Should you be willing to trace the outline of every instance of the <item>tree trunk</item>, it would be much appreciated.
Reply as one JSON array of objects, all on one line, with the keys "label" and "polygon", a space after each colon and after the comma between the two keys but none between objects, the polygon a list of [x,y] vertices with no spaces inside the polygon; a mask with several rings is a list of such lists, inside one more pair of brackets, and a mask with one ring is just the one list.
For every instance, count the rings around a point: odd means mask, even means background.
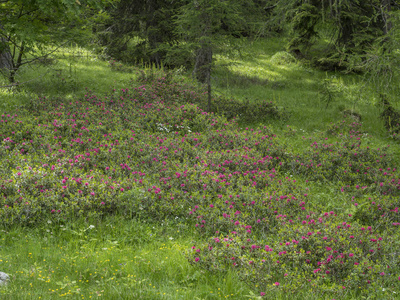
[{"label": "tree trunk", "polygon": [[207,85],[208,97],[208,111],[211,112],[211,80],[212,62],[213,54],[211,40],[211,22],[210,17],[206,11],[202,15],[203,27],[203,31],[200,37],[200,48],[196,52],[196,59],[193,74],[198,81]]},{"label": "tree trunk", "polygon": [[390,31],[392,27],[392,23],[390,20],[391,5],[391,0],[382,0],[381,4],[382,16],[384,24],[384,28],[383,29],[385,35],[387,35]]},{"label": "tree trunk", "polygon": [[[4,49],[0,50],[0,69],[5,70],[11,71],[13,69],[12,58],[11,54],[8,48],[2,48]],[[0,45],[3,46],[3,41],[0,41]]]},{"label": "tree trunk", "polygon": [[7,39],[1,34],[3,28],[1,24],[0,25],[0,72],[4,73],[9,79],[11,73],[14,69],[13,59],[10,50]]},{"label": "tree trunk", "polygon": [[200,48],[196,52],[196,59],[194,68],[193,73],[194,77],[201,83],[207,84],[208,94],[208,109],[210,112],[211,106],[211,78],[212,60],[213,54],[211,40],[212,31],[211,20],[210,15],[205,11],[205,7],[198,6],[197,9],[202,10],[201,19],[202,24],[202,29],[199,40]]},{"label": "tree trunk", "polygon": [[211,112],[212,93],[211,82],[211,68],[209,72],[208,71],[207,81],[208,97],[208,112]]},{"label": "tree trunk", "polygon": [[25,43],[24,40],[21,44],[19,51],[18,57],[16,63],[15,62],[13,69],[10,71],[9,80],[12,83],[16,82],[15,81],[15,76],[20,67],[21,67],[22,63],[22,58],[24,54],[25,47]]},{"label": "tree trunk", "polygon": [[194,75],[197,80],[202,83],[207,83],[208,79],[209,78],[211,73],[212,55],[212,50],[210,46],[203,44],[200,49],[197,50],[196,55],[196,60],[193,72]]}]

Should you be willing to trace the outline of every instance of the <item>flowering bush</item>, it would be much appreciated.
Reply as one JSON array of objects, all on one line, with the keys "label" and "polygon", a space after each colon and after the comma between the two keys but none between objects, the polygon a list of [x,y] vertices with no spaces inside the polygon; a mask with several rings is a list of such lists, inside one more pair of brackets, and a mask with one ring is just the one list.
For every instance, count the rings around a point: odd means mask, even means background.
[{"label": "flowering bush", "polygon": [[236,230],[231,232],[227,235],[220,234],[212,237],[207,245],[193,247],[190,254],[190,261],[210,271],[225,271],[229,268],[234,268],[241,278],[261,293],[274,291],[278,281],[281,291],[288,293],[295,293],[306,289],[321,297],[328,295],[343,297],[350,289],[360,294],[365,294],[389,283],[395,283],[396,279],[392,270],[398,270],[399,256],[396,250],[392,247],[393,239],[375,232],[371,227],[365,228],[358,225],[343,222],[344,219],[333,212],[307,215],[304,219],[298,218],[293,220],[282,214],[276,216],[280,224],[274,234],[265,239],[253,232],[253,227],[246,225],[237,226]]},{"label": "flowering bush", "polygon": [[[220,113],[205,112],[207,96],[166,76],[142,82],[142,86],[115,91],[102,98],[88,90],[82,99],[67,100],[42,98],[32,102],[16,114],[0,114],[0,222],[3,227],[15,224],[33,225],[44,220],[67,222],[74,218],[93,216],[98,217],[118,212],[129,217],[146,217],[160,220],[170,217],[183,217],[193,224],[203,235],[188,255],[189,261],[210,271],[236,270],[239,276],[262,295],[272,292],[295,292],[305,288],[322,297],[334,295],[344,297],[350,292],[357,295],[384,288],[393,289],[399,274],[399,214],[400,178],[390,149],[372,149],[362,144],[368,137],[359,123],[347,120],[329,126],[323,134],[303,139],[311,146],[305,150],[287,148],[269,127],[241,128],[235,115],[242,119],[260,118],[264,113],[276,117],[282,116],[269,101],[260,106],[223,99],[214,102],[213,110]],[[328,212],[309,189],[309,181],[332,187],[344,202],[341,207]],[[326,199],[326,203],[334,203],[334,199]],[[289,138],[298,133],[290,131]]]},{"label": "flowering bush", "polygon": [[[160,97],[166,103],[193,103],[205,111],[208,107],[208,97],[207,93],[193,85],[174,79],[171,73],[149,69],[147,72],[142,70],[139,73],[139,78],[143,84],[146,84],[146,91],[138,89],[139,93],[147,99],[154,99],[154,97]],[[224,116],[229,119],[235,118],[244,121],[253,122],[257,120],[262,120],[266,118],[283,118],[286,114],[278,109],[275,103],[271,101],[242,101],[235,99],[230,99],[221,96],[213,100],[211,104],[211,112],[217,113]]]}]

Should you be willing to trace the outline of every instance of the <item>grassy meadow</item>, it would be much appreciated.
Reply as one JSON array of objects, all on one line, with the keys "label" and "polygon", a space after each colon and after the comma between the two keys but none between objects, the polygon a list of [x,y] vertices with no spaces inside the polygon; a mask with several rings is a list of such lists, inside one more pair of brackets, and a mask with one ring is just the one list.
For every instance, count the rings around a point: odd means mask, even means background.
[{"label": "grassy meadow", "polygon": [[284,41],[273,37],[244,45],[226,55],[217,55],[212,80],[214,97],[218,97],[217,114],[206,112],[207,94],[190,78],[190,72],[182,69],[166,71],[147,67],[140,68],[100,59],[89,50],[73,47],[62,49],[49,58],[23,69],[17,78],[22,86],[0,89],[0,270],[10,275],[11,283],[0,288],[0,299],[54,299],[62,297],[76,299],[396,299],[400,293],[399,215],[400,179],[399,167],[400,155],[398,140],[391,137],[379,115],[382,110],[374,86],[365,82],[362,75],[319,71],[284,52]]}]

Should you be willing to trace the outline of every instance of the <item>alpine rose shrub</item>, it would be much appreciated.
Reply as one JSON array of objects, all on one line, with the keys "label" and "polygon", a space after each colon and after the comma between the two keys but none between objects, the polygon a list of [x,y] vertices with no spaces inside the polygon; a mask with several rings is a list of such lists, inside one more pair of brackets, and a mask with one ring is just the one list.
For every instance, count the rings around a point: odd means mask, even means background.
[{"label": "alpine rose shrub", "polygon": [[[394,290],[399,278],[400,175],[390,148],[372,149],[363,144],[367,136],[360,123],[348,120],[330,125],[325,132],[302,138],[307,148],[291,149],[268,126],[242,127],[238,121],[260,117],[265,113],[270,117],[281,117],[280,112],[268,101],[253,104],[223,99],[213,101],[213,112],[205,112],[207,95],[167,76],[144,76],[140,86],[129,87],[102,97],[87,89],[83,99],[70,100],[41,98],[35,100],[16,113],[0,113],[0,224],[4,227],[20,224],[31,226],[49,219],[64,224],[74,218],[101,217],[117,213],[130,217],[160,219],[180,217],[192,224],[200,233],[188,255],[189,262],[205,270],[224,272],[231,268],[261,296],[283,293],[312,292],[317,298],[361,296],[380,290]],[[320,202],[310,184],[328,187],[333,191]],[[285,135],[290,138],[298,133],[292,130]],[[341,200],[329,199],[334,195]]]}]

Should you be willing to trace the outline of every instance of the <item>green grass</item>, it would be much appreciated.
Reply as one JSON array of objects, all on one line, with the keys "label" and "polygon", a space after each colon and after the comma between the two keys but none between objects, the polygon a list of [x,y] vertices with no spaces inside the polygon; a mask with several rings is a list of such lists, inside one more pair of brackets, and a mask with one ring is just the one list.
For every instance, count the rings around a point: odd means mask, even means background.
[{"label": "green grass", "polygon": [[[8,286],[0,288],[0,299],[54,299],[63,296],[76,299],[258,299],[234,274],[212,274],[204,272],[189,264],[184,253],[193,245],[193,241],[202,238],[186,220],[166,220],[162,225],[148,220],[129,220],[120,215],[99,220],[71,220],[68,225],[61,226],[55,223],[47,223],[35,228],[16,227],[2,230],[0,234],[0,271],[10,274],[12,281]],[[400,154],[398,145],[388,138],[382,122],[378,117],[379,109],[375,104],[377,100],[370,88],[360,89],[361,78],[356,75],[318,71],[296,61],[289,62],[285,60],[283,42],[277,38],[255,41],[240,57],[217,56],[217,62],[213,78],[214,91],[225,96],[243,99],[264,99],[273,100],[290,115],[285,121],[265,120],[279,135],[288,148],[294,151],[309,146],[302,137],[316,136],[327,124],[343,119],[343,109],[353,109],[361,114],[365,130],[370,136],[369,142],[372,148],[390,144],[394,153]],[[114,89],[125,88],[136,74],[111,70],[106,62],[98,59],[85,49],[63,49],[54,56],[54,61],[48,64],[38,64],[22,69],[17,80],[27,83],[16,89],[0,89],[0,110],[9,112],[33,98],[44,96],[72,99],[84,95],[86,87],[101,96]],[[328,208],[345,209],[346,203],[332,186],[320,183],[304,183],[301,185],[310,189],[317,200]],[[328,79],[329,84],[342,92],[328,106],[319,96],[323,79]],[[286,134],[288,125],[298,132],[294,135]],[[299,299],[314,298],[306,294],[298,295]],[[294,297],[279,295],[282,299]]]},{"label": "green grass", "polygon": [[[101,60],[89,50],[74,47],[72,48],[62,48],[53,54],[49,59],[26,66],[20,70],[15,80],[23,84],[16,88],[0,88],[0,96],[2,100],[0,104],[1,111],[12,110],[17,106],[25,103],[31,99],[44,96],[49,97],[59,97],[70,99],[77,97],[82,97],[85,93],[85,87],[101,95],[109,92],[113,89],[118,89],[125,88],[132,79],[136,77],[136,73],[116,72],[109,68],[108,61]],[[0,83],[1,86],[9,84],[3,79]]]},{"label": "green grass", "polygon": [[[387,135],[382,122],[377,116],[381,110],[376,104],[379,98],[371,85],[364,86],[363,76],[354,74],[347,74],[339,72],[326,72],[314,69],[294,58],[290,60],[285,50],[285,44],[281,37],[255,40],[242,56],[230,57],[222,55],[218,55],[213,79],[214,89],[216,93],[239,99],[250,99],[273,100],[290,114],[289,119],[280,122],[264,120],[278,129],[282,129],[288,124],[295,128],[304,130],[309,134],[316,132],[323,126],[332,122],[343,119],[343,110],[347,109],[356,111],[361,114],[365,129],[376,137],[383,144],[387,143]],[[323,80],[327,80],[329,88],[335,91],[334,98],[328,105],[321,96]]]},{"label": "green grass", "polygon": [[77,219],[69,225],[63,226],[49,222],[40,227],[33,229],[15,228],[2,232],[1,270],[11,275],[12,283],[8,287],[0,289],[1,299],[53,299],[66,296],[78,299],[102,298],[107,299],[218,299],[222,298],[233,299],[242,299],[251,292],[232,274],[215,276],[196,269],[188,263],[184,253],[191,245],[191,240],[195,235],[193,227],[177,221],[169,221],[162,225],[135,220],[127,220],[121,217],[113,217],[102,221],[84,222]]}]

